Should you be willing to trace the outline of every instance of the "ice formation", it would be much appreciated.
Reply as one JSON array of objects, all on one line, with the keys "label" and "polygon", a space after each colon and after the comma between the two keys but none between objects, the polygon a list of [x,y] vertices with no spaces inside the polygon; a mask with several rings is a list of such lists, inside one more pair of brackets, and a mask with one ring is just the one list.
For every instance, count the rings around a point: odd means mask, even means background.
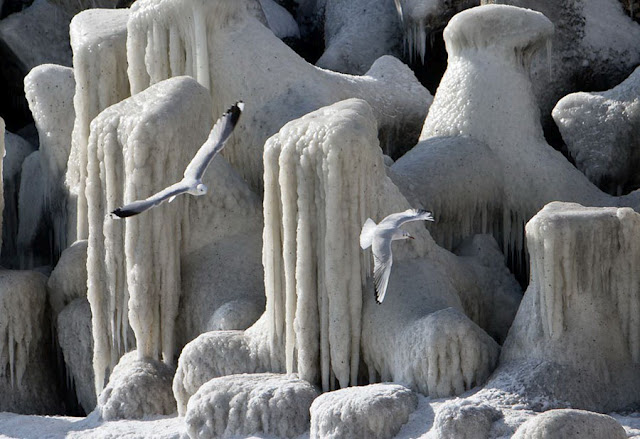
[{"label": "ice formation", "polygon": [[48,300],[52,313],[53,319],[57,318],[58,314],[70,303],[79,298],[86,298],[87,294],[87,240],[82,240],[74,243],[62,253],[60,259],[51,273],[47,282]]},{"label": "ice formation", "polygon": [[513,436],[513,439],[574,439],[597,438],[624,439],[628,437],[624,428],[613,418],[607,415],[579,410],[562,409],[547,411],[521,425]]},{"label": "ice formation", "polygon": [[324,8],[324,23],[325,51],[316,63],[317,66],[339,72],[360,75],[366,73],[376,59],[383,55],[392,55],[400,58],[402,54],[402,38],[399,20],[391,1],[365,0],[328,0]]},{"label": "ice formation", "polygon": [[365,99],[374,107],[384,150],[396,155],[414,144],[430,101],[430,95],[419,83],[410,69],[395,58],[386,56],[378,59],[363,77],[343,75],[317,68],[305,61],[277,38],[263,25],[262,12],[256,0],[226,0],[211,2],[196,0],[141,0],[133,5],[128,26],[128,46],[129,76],[133,93],[137,93],[150,85],[168,77],[185,74],[195,77],[199,83],[210,89],[212,100],[212,115],[218,115],[239,98],[247,100],[247,108],[232,140],[222,153],[253,187],[261,191],[263,170],[262,161],[264,142],[287,122],[325,105],[355,96]]},{"label": "ice formation", "polygon": [[557,103],[552,114],[570,153],[575,159],[577,167],[594,183],[615,194],[623,193],[628,187],[635,188],[640,187],[640,176],[637,171],[640,160],[640,67],[636,69],[624,82],[605,92],[575,93],[566,96]]},{"label": "ice formation", "polygon": [[292,438],[298,436],[309,428],[309,407],[320,392],[306,381],[290,375],[268,374],[243,374],[215,378],[203,385],[200,389],[189,401],[185,418],[189,438],[194,439],[224,438],[253,435],[262,433],[282,438]]},{"label": "ice formation", "polygon": [[39,232],[44,231],[45,203],[44,193],[46,187],[46,172],[42,167],[41,150],[36,150],[24,159],[21,172],[21,183],[18,195],[18,214],[19,222],[17,240],[18,262],[20,267],[35,267],[51,263],[51,254],[41,254],[33,246]]},{"label": "ice formation", "polygon": [[418,399],[415,393],[401,385],[388,383],[357,386],[326,393],[316,398],[310,408],[311,418],[310,438],[325,439],[346,439],[360,437],[375,439],[386,439],[394,437],[418,405]]},{"label": "ice formation", "polygon": [[133,351],[124,355],[114,369],[110,377],[108,385],[100,393],[96,410],[99,414],[101,419],[106,421],[121,419],[140,419],[146,416],[155,415],[169,415],[175,413],[176,408],[175,401],[171,389],[171,383],[174,370],[162,362],[145,357],[140,357],[139,352]]},{"label": "ice formation", "polygon": [[484,439],[490,437],[492,426],[502,415],[500,411],[490,405],[483,402],[471,399],[455,399],[440,406],[435,416],[433,429],[438,439]]},{"label": "ice formation", "polygon": [[114,10],[93,9],[81,12],[72,19],[70,26],[71,45],[73,52],[73,68],[76,85],[76,92],[74,96],[75,119],[72,137],[72,144],[67,168],[66,183],[72,196],[77,199],[70,205],[69,218],[77,218],[77,225],[75,233],[71,232],[68,238],[69,242],[88,238],[87,202],[85,193],[87,162],[87,151],[90,129],[90,122],[104,109],[119,102],[130,95],[127,73],[126,44],[127,33],[126,28],[129,13],[128,9]]},{"label": "ice formation", "polygon": [[300,38],[300,33],[298,25],[295,19],[284,7],[272,0],[259,0],[269,28],[270,28],[277,37],[281,39],[288,38]]}]

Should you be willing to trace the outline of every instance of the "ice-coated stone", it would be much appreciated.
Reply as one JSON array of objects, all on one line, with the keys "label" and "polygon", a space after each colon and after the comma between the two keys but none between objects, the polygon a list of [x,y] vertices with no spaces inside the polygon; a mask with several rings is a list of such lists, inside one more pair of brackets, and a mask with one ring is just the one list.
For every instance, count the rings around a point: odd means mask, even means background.
[{"label": "ice-coated stone", "polygon": [[418,399],[415,393],[403,386],[396,384],[383,383],[364,386],[356,386],[325,393],[316,398],[310,408],[311,418],[310,439],[346,439],[360,437],[375,439],[389,439],[395,436],[417,406]]},{"label": "ice-coated stone", "polygon": [[155,415],[169,415],[176,412],[176,403],[171,390],[171,386],[174,370],[162,362],[145,357],[141,358],[136,351],[132,351],[122,357],[110,376],[109,382],[99,395],[96,410],[104,421],[123,419],[140,419],[146,416]]},{"label": "ice-coated stone", "polygon": [[325,50],[316,63],[317,66],[339,72],[357,75],[364,75],[378,57],[385,55],[402,56],[402,35],[399,19],[391,1],[366,0],[327,0],[325,7],[324,28]]},{"label": "ice-coated stone", "polygon": [[237,436],[245,436],[262,433],[283,438],[294,438],[309,428],[310,417],[309,408],[319,393],[317,389],[309,383],[294,376],[274,374],[242,374],[215,378],[203,385],[188,403],[185,419],[188,434],[191,439],[225,438]]},{"label": "ice-coated stone", "polygon": [[626,432],[620,423],[610,416],[598,413],[569,409],[557,409],[548,411],[534,417],[520,426],[514,435],[512,439],[599,439],[603,438],[614,439],[624,439],[628,437]]},{"label": "ice-coated stone", "polygon": [[636,188],[640,186],[640,176],[637,170],[640,163],[640,67],[636,69],[630,76],[617,86],[605,92],[582,92],[570,94],[562,98],[553,109],[552,115],[577,166],[591,181],[611,193],[616,194],[624,193],[629,188]]},{"label": "ice-coated stone", "polygon": [[91,323],[91,308],[85,296],[72,301],[58,314],[56,327],[58,336],[58,342],[64,359],[69,387],[75,390],[77,400],[86,413],[93,411],[96,406],[97,400],[95,390],[92,361],[93,351],[93,341]]},{"label": "ice-coated stone", "polygon": [[440,406],[435,417],[433,429],[438,439],[489,439],[492,425],[496,420],[500,419],[502,415],[499,410],[483,402],[471,399],[455,399]]},{"label": "ice-coated stone", "polygon": [[76,242],[64,251],[49,278],[47,284],[49,303],[52,309],[52,314],[55,319],[63,308],[76,299],[81,298],[86,298],[87,294],[87,271],[86,267],[87,255],[87,240],[82,240]]},{"label": "ice-coated stone", "polygon": [[527,246],[531,256],[531,280],[502,350],[499,367],[485,387],[514,394],[522,398],[521,406],[532,408],[569,406],[576,408],[604,412],[620,409],[637,403],[640,386],[640,329],[635,310],[640,309],[640,280],[636,268],[640,261],[640,215],[628,208],[588,208],[575,204],[554,202],[548,205],[527,224]]}]

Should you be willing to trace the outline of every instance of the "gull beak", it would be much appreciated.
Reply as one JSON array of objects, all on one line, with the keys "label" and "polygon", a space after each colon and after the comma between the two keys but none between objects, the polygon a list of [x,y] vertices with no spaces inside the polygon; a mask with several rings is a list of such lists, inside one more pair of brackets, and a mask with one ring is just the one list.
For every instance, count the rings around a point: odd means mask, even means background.
[{"label": "gull beak", "polygon": [[408,238],[414,240],[412,239],[416,239],[411,235],[409,235]]}]

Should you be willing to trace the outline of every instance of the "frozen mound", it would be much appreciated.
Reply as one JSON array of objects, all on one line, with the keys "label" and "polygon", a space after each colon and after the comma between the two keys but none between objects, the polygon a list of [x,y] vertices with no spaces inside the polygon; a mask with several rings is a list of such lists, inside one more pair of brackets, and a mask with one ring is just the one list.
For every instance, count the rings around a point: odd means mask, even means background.
[{"label": "frozen mound", "polygon": [[[75,85],[73,69],[51,64],[45,64],[33,68],[25,78],[25,94],[39,134],[39,150],[44,183],[44,193],[34,195],[43,197],[46,208],[45,215],[50,225],[54,262],[68,245],[67,238],[68,233],[67,208],[68,192],[64,185],[64,177],[70,152],[73,123],[75,116],[73,104]],[[75,217],[71,224],[75,236]],[[30,235],[36,235],[31,231]]]},{"label": "frozen mound", "polygon": [[531,70],[534,91],[543,116],[547,117],[559,99],[569,93],[581,90],[605,90],[617,84],[630,74],[640,61],[640,47],[637,43],[640,39],[640,26],[624,11],[620,0],[585,0],[578,3],[567,1],[543,0],[483,0],[483,3],[502,3],[535,10],[541,12],[553,22],[556,31],[554,36],[549,42],[546,53],[542,51],[534,57]]},{"label": "frozen mound", "polygon": [[74,242],[70,247],[63,251],[59,260],[52,272],[47,282],[48,299],[51,309],[53,317],[56,318],[63,308],[76,299],[81,298],[86,298],[87,294],[87,271],[86,267],[87,255],[87,240]]},{"label": "frozen mound", "polygon": [[305,432],[309,427],[310,418],[309,408],[319,393],[315,387],[295,376],[274,374],[244,374],[221,377],[213,379],[202,386],[189,402],[185,418],[189,438],[194,439],[225,438],[258,434],[265,434],[285,438],[293,438]]},{"label": "frozen mound", "polygon": [[[455,15],[443,33],[449,56],[449,62],[424,125],[420,143],[391,167],[392,173],[403,177],[398,183],[412,203],[419,202],[425,207],[434,209],[437,223],[443,230],[433,233],[440,244],[452,249],[467,236],[478,233],[492,233],[515,267],[525,267],[523,231],[525,223],[548,202],[562,200],[597,206],[616,205],[640,205],[637,193],[624,198],[614,198],[602,192],[560,154],[545,142],[526,65],[538,48],[543,46],[554,30],[552,23],[539,12],[503,5],[486,5],[467,10]],[[428,177],[431,182],[422,186]]]},{"label": "frozen mound", "polygon": [[637,171],[640,161],[640,67],[636,69],[625,81],[608,91],[588,93],[583,92],[570,94],[561,99],[554,108],[552,114],[570,153],[575,158],[576,166],[594,183],[611,193],[620,195],[629,187],[636,188],[640,186],[640,176]]},{"label": "frozen mound", "polygon": [[290,38],[300,38],[300,33],[298,25],[295,19],[284,7],[272,0],[259,0],[268,26],[277,37],[281,39]]},{"label": "frozen mound", "polygon": [[311,418],[310,438],[335,439],[346,439],[360,437],[375,439],[389,439],[395,436],[408,420],[410,415],[416,408],[418,404],[418,398],[412,391],[403,386],[396,384],[383,383],[364,386],[356,386],[325,393],[316,398],[310,408]]},{"label": "frozen mound", "polygon": [[107,214],[125,203],[146,197],[181,179],[185,168],[205,140],[211,127],[210,102],[207,90],[190,77],[179,77],[165,81],[108,108],[93,120],[87,153],[88,161],[86,190],[89,216],[89,233],[87,266],[88,282],[88,298],[92,308],[94,345],[94,366],[97,392],[102,388],[107,369],[112,368],[129,346],[126,335],[130,326],[134,330],[139,356],[173,363],[175,351],[175,325],[180,295],[180,258],[184,235],[189,236],[189,227],[184,218],[208,218],[196,216],[199,207],[190,208],[191,204],[198,204],[189,196],[181,196],[150,211],[122,221]]},{"label": "frozen mound", "polygon": [[[134,94],[167,77],[185,74],[197,78],[199,83],[210,89],[213,115],[218,115],[239,98],[251,100],[223,154],[258,193],[262,192],[263,164],[262,160],[265,141],[286,123],[323,106],[351,97],[359,97],[368,101],[374,109],[384,150],[397,156],[414,144],[429,104],[430,94],[419,83],[410,69],[395,58],[388,56],[380,57],[364,76],[355,78],[320,69],[306,62],[275,36],[260,20],[261,12],[257,0],[225,0],[210,2],[199,0],[138,0],[132,7],[128,26],[129,76]],[[254,69],[253,65],[262,65],[262,69]]]},{"label": "frozen mound", "polygon": [[488,404],[471,399],[455,399],[440,406],[436,414],[433,427],[435,434],[438,439],[486,439],[490,437],[490,433],[493,423],[502,417],[500,411]]},{"label": "frozen mound", "polygon": [[639,305],[640,281],[635,269],[640,261],[640,242],[637,238],[640,228],[640,216],[628,208],[588,208],[575,204],[554,202],[546,206],[527,225],[527,246],[531,256],[531,280],[502,350],[499,368],[486,386],[487,391],[497,390],[519,396],[524,408],[557,407],[568,406],[602,412],[609,412],[637,403],[640,386],[640,328],[633,314]]},{"label": "frozen mound", "polygon": [[361,75],[366,73],[377,58],[384,55],[391,55],[401,58],[402,54],[402,37],[399,20],[391,1],[365,0],[328,0],[324,8],[325,12],[324,21],[324,35],[325,51],[316,63],[316,66],[334,71],[356,75]]},{"label": "frozen mound", "polygon": [[95,390],[92,361],[93,351],[93,341],[91,323],[91,308],[85,296],[74,300],[65,307],[57,316],[56,326],[59,346],[63,355],[67,376],[67,382],[68,388],[74,389],[78,402],[86,413],[92,412],[96,406],[97,400]]},{"label": "frozen mound", "polygon": [[520,425],[512,439],[599,439],[603,438],[614,439],[627,439],[627,433],[620,423],[610,416],[587,411],[567,409],[560,409],[545,412]]},{"label": "frozen mound", "polygon": [[155,415],[169,415],[176,412],[176,403],[171,390],[171,384],[174,370],[162,362],[147,358],[140,358],[138,351],[132,351],[122,357],[110,376],[109,382],[99,395],[96,409],[102,420],[106,421],[122,419],[140,419],[146,416]]},{"label": "frozen mound", "polygon": [[126,41],[127,35],[126,26],[129,15],[129,9],[110,10],[106,9],[92,9],[80,13],[73,18],[70,25],[70,39],[73,52],[73,68],[76,85],[74,100],[75,118],[72,136],[72,144],[67,167],[66,182],[72,197],[68,215],[69,219],[78,218],[75,233],[72,229],[68,237],[69,242],[88,238],[88,229],[87,204],[85,192],[87,173],[87,151],[90,129],[90,122],[104,109],[130,96],[129,85],[127,76]]},{"label": "frozen mound", "polygon": [[30,271],[18,271],[0,270],[0,395],[0,411],[8,411],[27,414],[50,414],[61,413],[63,408],[54,367],[55,361],[51,347],[50,323],[45,312],[46,302],[45,275]]}]

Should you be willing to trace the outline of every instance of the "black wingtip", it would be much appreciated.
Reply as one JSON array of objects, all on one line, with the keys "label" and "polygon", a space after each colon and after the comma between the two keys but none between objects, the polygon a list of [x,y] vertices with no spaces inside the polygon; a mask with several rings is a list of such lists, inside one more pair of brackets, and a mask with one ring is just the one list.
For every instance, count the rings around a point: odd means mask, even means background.
[{"label": "black wingtip", "polygon": [[117,208],[111,212],[112,216],[115,216],[119,218],[124,218],[132,216],[136,214],[136,212],[120,209],[122,208]]},{"label": "black wingtip", "polygon": [[235,125],[239,119],[241,114],[244,109],[244,102],[240,100],[241,101],[238,101],[228,109],[225,113],[231,115],[231,122]]},{"label": "black wingtip", "polygon": [[375,302],[379,305],[383,302],[379,300],[379,294],[377,288],[374,288],[374,294]]}]

